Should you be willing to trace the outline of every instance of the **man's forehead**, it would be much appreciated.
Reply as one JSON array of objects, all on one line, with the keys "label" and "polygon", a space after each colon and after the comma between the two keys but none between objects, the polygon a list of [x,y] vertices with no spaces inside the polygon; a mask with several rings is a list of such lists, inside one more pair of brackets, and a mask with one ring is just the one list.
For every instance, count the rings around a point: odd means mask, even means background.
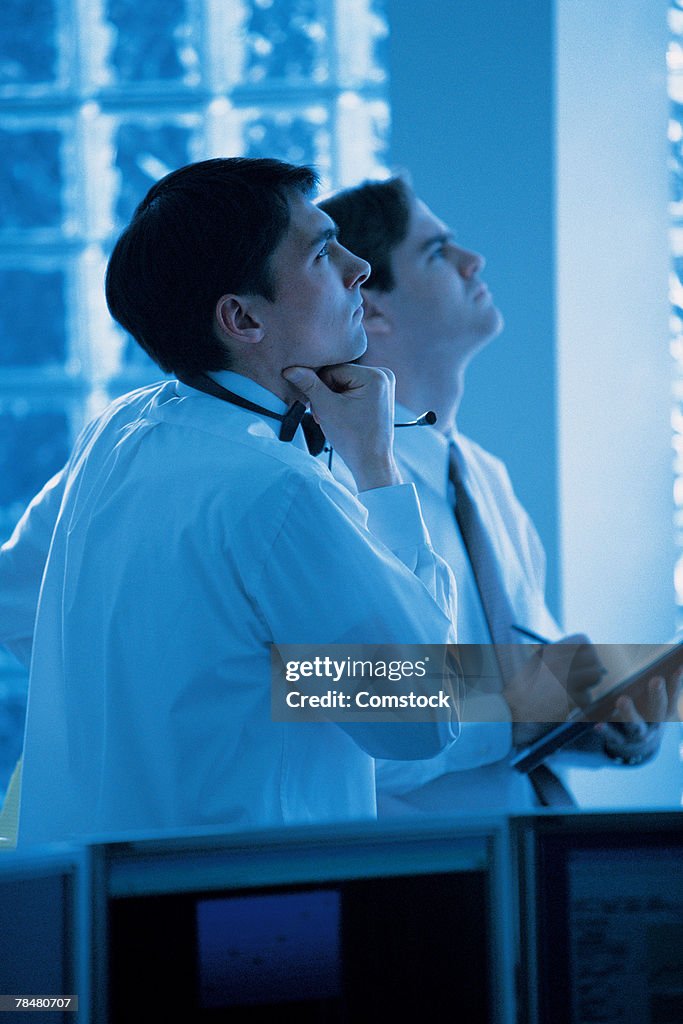
[{"label": "man's forehead", "polygon": [[289,200],[290,220],[285,239],[298,248],[307,250],[325,237],[332,237],[337,234],[337,228],[333,220],[310,200],[299,194],[294,196]]},{"label": "man's forehead", "polygon": [[411,209],[410,223],[408,236],[413,244],[418,248],[428,240],[441,236],[452,236],[452,232],[446,224],[434,214],[424,201],[416,197]]}]

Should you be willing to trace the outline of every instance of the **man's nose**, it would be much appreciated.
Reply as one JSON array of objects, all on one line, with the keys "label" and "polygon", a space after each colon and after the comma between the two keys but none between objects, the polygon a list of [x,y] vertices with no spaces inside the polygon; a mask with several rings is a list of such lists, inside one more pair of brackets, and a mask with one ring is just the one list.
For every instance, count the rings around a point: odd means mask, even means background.
[{"label": "man's nose", "polygon": [[346,286],[349,288],[359,287],[367,281],[371,272],[371,266],[367,261],[346,250],[347,254],[347,266],[345,267],[344,278]]},{"label": "man's nose", "polygon": [[476,274],[482,271],[486,262],[484,256],[476,252],[458,248],[457,253],[457,267],[459,272],[464,279],[469,280]]}]

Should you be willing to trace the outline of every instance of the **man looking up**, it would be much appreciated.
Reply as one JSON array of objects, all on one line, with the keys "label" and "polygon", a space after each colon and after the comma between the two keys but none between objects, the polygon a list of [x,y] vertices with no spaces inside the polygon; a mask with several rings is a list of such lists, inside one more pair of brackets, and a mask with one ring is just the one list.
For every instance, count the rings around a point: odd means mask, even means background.
[{"label": "man looking up", "polygon": [[[192,164],[166,176],[149,191],[114,248],[107,270],[106,292],[110,311],[172,379],[136,391],[113,402],[81,435],[65,468],[32,503],[0,554],[0,640],[31,665],[19,830],[20,843],[211,825],[242,828],[373,817],[375,811],[374,756],[431,757],[455,738],[449,722],[349,725],[273,722],[270,713],[270,644],[447,643],[452,640],[453,583],[446,565],[433,555],[412,485],[402,485],[392,455],[393,397],[391,374],[351,364],[365,349],[360,288],[370,267],[339,244],[332,221],[310,201],[316,174],[275,160],[223,159]],[[310,456],[296,417],[303,385],[316,417],[352,471],[359,501]]]},{"label": "man looking up", "polygon": [[[476,353],[502,330],[503,320],[482,277],[484,257],[457,244],[451,231],[417,196],[401,176],[346,189],[318,204],[338,224],[340,241],[371,262],[372,273],[362,286],[368,347],[362,363],[390,368],[396,376],[397,418],[409,420],[428,409],[437,412],[437,425],[396,433],[396,454],[403,475],[416,483],[434,547],[452,567],[458,584],[458,637],[461,644],[517,644],[522,638],[510,627],[517,623],[546,638],[558,641],[562,633],[545,605],[545,556],[536,530],[515,496],[504,464],[457,431],[457,414],[463,394],[467,366]],[[495,718],[524,720],[525,683],[509,677],[503,697],[491,693],[472,699],[468,718],[478,714],[490,724],[463,731],[463,742],[431,762],[404,768],[385,764],[378,775],[387,809],[508,808],[528,805],[532,796],[526,780],[507,766],[512,743],[525,739],[522,727],[491,721]],[[678,681],[652,680],[648,700],[639,708],[627,697],[620,699],[616,713],[622,724],[604,724],[592,741],[602,754],[636,763],[657,751],[661,729],[645,722],[659,722],[673,709]],[[586,638],[572,637],[574,644]]]}]

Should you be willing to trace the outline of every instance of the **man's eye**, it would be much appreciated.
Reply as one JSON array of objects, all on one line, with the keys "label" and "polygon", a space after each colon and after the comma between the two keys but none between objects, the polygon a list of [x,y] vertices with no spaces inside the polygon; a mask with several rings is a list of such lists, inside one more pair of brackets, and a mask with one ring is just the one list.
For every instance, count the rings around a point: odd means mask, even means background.
[{"label": "man's eye", "polygon": [[447,248],[445,245],[441,245],[432,251],[431,258],[442,258],[446,256],[447,252]]},{"label": "man's eye", "polygon": [[321,250],[317,253],[316,259],[328,256],[329,254],[329,250],[328,243],[325,243]]}]

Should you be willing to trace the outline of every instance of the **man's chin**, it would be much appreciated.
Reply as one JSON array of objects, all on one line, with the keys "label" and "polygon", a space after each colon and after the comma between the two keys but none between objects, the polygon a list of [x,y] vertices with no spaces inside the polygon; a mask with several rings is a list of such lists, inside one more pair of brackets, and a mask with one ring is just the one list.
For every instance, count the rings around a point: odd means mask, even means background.
[{"label": "man's chin", "polygon": [[367,336],[364,326],[360,325],[358,334],[355,340],[354,353],[345,361],[350,362],[356,361],[362,357],[367,350],[368,345]]},{"label": "man's chin", "polygon": [[339,356],[336,360],[328,362],[326,365],[340,365],[348,363],[357,362],[365,353],[367,349],[367,338],[365,330],[361,325],[357,334],[344,345],[340,345],[338,352]]},{"label": "man's chin", "polygon": [[483,326],[481,330],[471,338],[468,348],[468,356],[471,358],[486,347],[500,335],[503,330],[504,324],[503,318],[497,309],[493,308],[489,322]]}]

